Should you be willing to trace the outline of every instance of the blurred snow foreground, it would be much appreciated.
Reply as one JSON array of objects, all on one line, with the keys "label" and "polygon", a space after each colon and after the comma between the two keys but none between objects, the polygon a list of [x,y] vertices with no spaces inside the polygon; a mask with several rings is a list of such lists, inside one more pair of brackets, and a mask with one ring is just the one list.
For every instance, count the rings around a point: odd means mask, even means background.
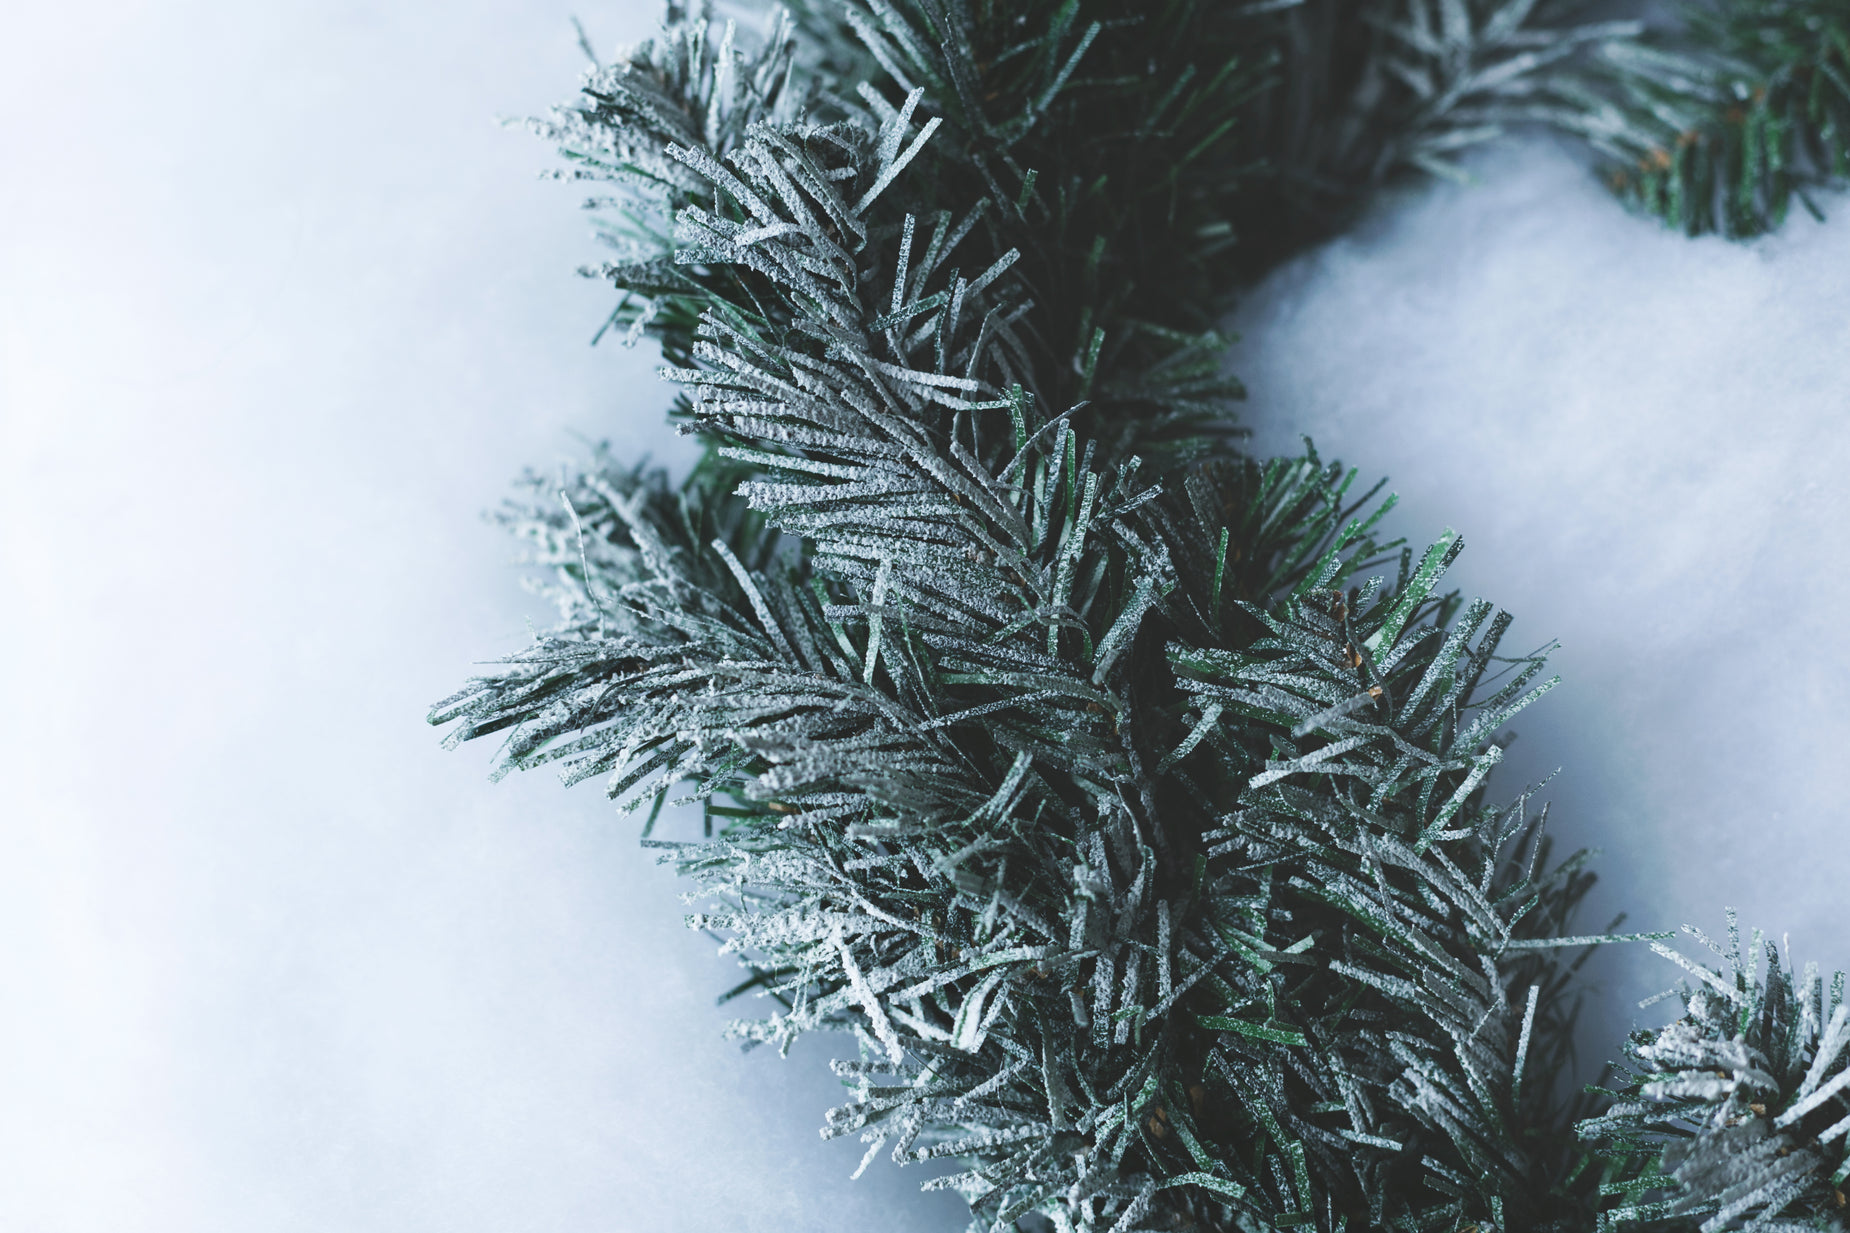
[{"label": "blurred snow foreground", "polygon": [[[485,124],[493,112],[541,108],[570,85],[573,57],[564,20],[487,3],[396,8],[389,18],[294,4],[243,10],[201,1],[4,39],[8,177],[0,198],[0,664],[10,704],[0,718],[0,1228],[69,1233],[628,1229],[958,1229],[962,1204],[888,1168],[849,1184],[859,1145],[814,1137],[831,1089],[820,1055],[739,1058],[710,1002],[730,975],[679,922],[674,887],[594,791],[482,778],[483,753],[443,754],[421,715],[482,647],[514,649],[545,612],[515,589],[503,546],[474,519],[521,463],[575,450],[572,429],[636,456],[667,441],[646,355],[583,347],[608,299],[569,271],[590,253],[567,197],[525,179],[548,155]],[[1454,579],[1513,611],[1534,644],[1559,637],[1566,685],[1525,715],[1502,784],[1547,776],[1562,838],[1605,848],[1603,908],[1627,907],[1640,929],[1711,919],[1724,902],[1828,965],[1850,962],[1846,777],[1846,412],[1850,412],[1850,201],[1752,247],[1684,240],[1626,215],[1566,156],[1532,145],[1480,160],[1476,186],[1420,185],[1380,205],[1356,232],[1280,272],[1246,300],[1231,365],[1249,383],[1256,449],[1290,449],[1300,432],[1401,493],[1398,528],[1419,543],[1451,524],[1470,542]],[[1672,975],[1650,956],[1614,953],[1586,1053],[1607,1056],[1640,997]],[[655,18],[648,0],[602,36],[637,37]],[[43,107],[81,63],[85,93],[49,115]]]}]

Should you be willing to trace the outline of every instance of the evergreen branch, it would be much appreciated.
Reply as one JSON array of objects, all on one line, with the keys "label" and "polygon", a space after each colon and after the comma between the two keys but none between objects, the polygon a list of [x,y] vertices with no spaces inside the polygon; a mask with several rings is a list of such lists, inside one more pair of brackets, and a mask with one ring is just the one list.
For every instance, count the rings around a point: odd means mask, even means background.
[{"label": "evergreen branch", "polygon": [[1843,182],[1850,169],[1850,10],[1839,0],[1711,0],[1689,7],[1687,32],[1652,46],[1614,45],[1604,50],[1604,69],[1590,91],[1576,95],[1586,103],[1571,125],[1609,159],[1608,180],[1624,201],[1692,235],[1714,232],[1737,237],[1754,236],[1779,226],[1795,197],[1817,215],[1807,192]]},{"label": "evergreen branch", "polygon": [[1757,930],[1744,948],[1731,910],[1728,947],[1714,970],[1659,948],[1699,979],[1678,991],[1685,1013],[1666,1028],[1633,1032],[1608,1112],[1580,1123],[1579,1135],[1596,1144],[1607,1168],[1601,1191],[1612,1197],[1601,1217],[1601,1228],[1680,1229],[1698,1225],[1704,1233],[1733,1228],[1842,1229],[1850,1155],[1850,1011],[1844,1004],[1844,973],[1836,973],[1827,989],[1814,963],[1799,974]]},{"label": "evergreen branch", "polygon": [[[1509,615],[1438,589],[1462,545],[1450,531],[1420,556],[1376,533],[1393,500],[1315,453],[1260,463],[1230,449],[1216,316],[1235,277],[1332,225],[1397,168],[1455,173],[1454,155],[1511,123],[1546,120],[1629,151],[1637,100],[1701,94],[1626,24],[1580,22],[1548,0],[1327,0],[1230,6],[1199,0],[815,0],[753,37],[675,4],[661,37],[592,72],[579,102],[539,126],[588,182],[618,258],[600,269],[623,294],[608,324],[661,345],[683,425],[708,447],[684,485],[598,457],[582,472],[534,478],[503,518],[548,569],[560,625],[432,711],[452,742],[499,734],[499,772],[550,763],[654,818],[676,790],[702,804],[706,840],[658,847],[699,886],[706,928],[781,1010],[731,1029],[747,1045],[843,1030],[861,1047],[835,1066],[853,1090],[825,1127],[906,1160],[950,1159],[979,1229],[1039,1213],[1060,1229],[1562,1229],[1633,1220],[1832,1219],[1825,1157],[1844,1133],[1843,1012],[1779,978],[1700,971],[1685,1026],[1639,1039],[1617,1103],[1561,1095],[1587,946],[1656,936],[1572,931],[1590,854],[1551,862],[1543,811],[1488,800],[1507,722],[1551,687],[1544,654],[1504,654]],[[1763,145],[1731,229],[1782,209]],[[1817,132],[1791,130],[1806,159],[1836,121],[1807,101]],[[1740,1131],[1740,1092],[1781,1094]],[[1819,94],[1836,42],[1801,76]]]}]

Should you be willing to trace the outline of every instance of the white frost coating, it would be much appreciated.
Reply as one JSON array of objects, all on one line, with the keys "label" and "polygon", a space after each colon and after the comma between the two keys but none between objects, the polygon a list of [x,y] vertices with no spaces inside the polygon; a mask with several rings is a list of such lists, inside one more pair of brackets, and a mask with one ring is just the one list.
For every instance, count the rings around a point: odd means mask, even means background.
[{"label": "white frost coating", "polygon": [[[849,977],[851,989],[867,1015],[876,1037],[884,1047],[890,1060],[897,1064],[903,1056],[903,1049],[886,1016],[877,995],[868,986],[843,939],[841,931],[838,926],[834,934],[834,944],[840,954]],[[862,1169],[856,1169],[855,1176],[859,1176]]]},{"label": "white frost coating", "polygon": [[[1521,738],[1491,782],[1506,796],[1557,768],[1551,829],[1565,845],[1602,847],[1601,882],[1584,922],[1595,930],[1623,907],[1638,930],[1717,922],[1727,904],[1835,968],[1850,961],[1850,708],[1850,657],[1842,627],[1850,585],[1850,200],[1826,198],[1827,224],[1798,215],[1782,234],[1750,246],[1684,239],[1617,210],[1597,182],[1554,147],[1537,143],[1480,159],[1476,186],[1423,185],[1376,209],[1356,233],[1279,271],[1241,305],[1232,365],[1252,390],[1244,416],[1264,452],[1289,451],[1305,431],[1325,454],[1390,477],[1402,503],[1389,522],[1419,549],[1444,526],[1458,526],[1468,544],[1450,581],[1515,613],[1514,645],[1564,644],[1552,662],[1565,684],[1515,723]],[[1618,1045],[1638,999],[1682,975],[1638,947],[1606,963],[1583,1054],[1594,1066]]]}]

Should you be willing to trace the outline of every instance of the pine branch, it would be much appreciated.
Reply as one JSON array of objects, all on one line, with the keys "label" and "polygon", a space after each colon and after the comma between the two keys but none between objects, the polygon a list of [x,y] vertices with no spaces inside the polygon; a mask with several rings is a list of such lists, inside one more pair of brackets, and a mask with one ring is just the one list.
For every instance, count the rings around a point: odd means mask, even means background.
[{"label": "pine branch", "polygon": [[1378,187],[1400,172],[1419,171],[1452,179],[1464,177],[1457,157],[1517,127],[1579,125],[1583,108],[1603,102],[1590,93],[1568,99],[1562,93],[1600,48],[1628,46],[1643,29],[1638,22],[1576,20],[1582,4],[1567,0],[1304,0],[1269,6],[1262,37],[1278,69],[1279,87],[1254,98],[1245,120],[1248,157],[1262,160],[1269,173],[1259,190],[1242,201],[1239,227],[1248,238],[1247,269],[1254,271],[1344,226]]},{"label": "pine branch", "polygon": [[1716,967],[1699,964],[1660,944],[1653,947],[1696,979],[1676,991],[1685,1013],[1665,1029],[1634,1031],[1606,1113],[1580,1123],[1580,1136],[1597,1144],[1606,1164],[1601,1229],[1823,1229],[1844,1229],[1846,1179],[1850,1172],[1850,1008],[1844,1004],[1844,973],[1836,973],[1827,991],[1814,963],[1799,974],[1771,943],[1756,930],[1745,949],[1731,910],[1726,950],[1685,927],[1723,961]]},{"label": "pine branch", "polygon": [[[1287,991],[1281,974],[1376,954],[1336,918],[1403,913],[1362,882],[1325,931],[1275,938],[1313,915],[1296,890],[1348,861],[1352,877],[1386,876],[1380,853],[1426,863],[1478,859],[1490,880],[1446,910],[1414,901],[1425,946],[1502,953],[1515,935],[1484,898],[1498,876],[1479,830],[1521,825],[1474,803],[1495,730],[1537,664],[1467,717],[1500,628],[1474,645],[1438,636],[1432,592],[1448,548],[1389,588],[1374,582],[1341,633],[1374,654],[1396,694],[1445,658],[1411,711],[1371,724],[1388,753],[1346,734],[1356,718],[1325,716],[1306,730],[1238,697],[1248,659],[1324,706],[1358,668],[1323,645],[1344,579],[1379,555],[1374,514],[1357,522],[1353,474],[1317,461],[1175,463],[1168,493],[1141,478],[1140,459],[1087,436],[1072,410],[1053,413],[1044,391],[1100,382],[1101,347],[1072,358],[1046,347],[1026,258],[988,252],[1009,234],[882,213],[935,129],[911,91],[899,101],[868,91],[861,115],[712,127],[690,146],[692,104],[596,112],[623,133],[603,144],[674,189],[673,249],[630,280],[689,270],[679,294],[706,304],[692,332],[673,341],[688,422],[712,447],[687,489],[608,468],[579,477],[522,525],[558,574],[566,625],[433,715],[459,738],[504,733],[506,768],[552,762],[637,807],[686,784],[720,825],[712,841],[675,854],[715,903],[701,918],[790,1009],[737,1029],[745,1040],[786,1044],[800,1031],[847,1028],[863,1041],[859,1097],[831,1116],[830,1133],[859,1133],[903,1159],[955,1154],[968,1165],[955,1183],[990,1225],[1037,1209],[1086,1226],[1160,1212],[1208,1223],[1364,1209],[1381,1162],[1331,1151],[1345,1140],[1288,1101],[1265,1115],[1291,1132],[1250,1166],[1249,1090],[1302,1067],[1303,1035],[1244,1017]],[[1325,840],[1279,846],[1256,882],[1240,817],[1276,846],[1280,822],[1359,775],[1379,780],[1371,809],[1427,836],[1410,857],[1396,828],[1341,854]],[[1442,1063],[1397,1067],[1386,1039],[1310,1079],[1320,1097],[1357,1082],[1387,1100],[1396,1081],[1463,1082]],[[1368,982],[1342,975],[1290,990],[1308,1031],[1335,1033]],[[1200,414],[1189,383],[1164,374],[1179,350],[1157,350],[1136,370],[1123,350],[1109,380],[1174,391],[1154,402],[1159,418]],[[1303,769],[1279,815],[1241,805],[1292,743]],[[1466,977],[1502,1041],[1485,1064],[1507,1062],[1516,1043],[1501,976]],[[710,100],[743,65],[713,55],[678,97]],[[1015,138],[963,113],[972,166]],[[1048,53],[1024,92],[1084,81]],[[1365,1142],[1432,1131],[1362,1119]],[[641,88],[606,79],[605,98],[641,98]],[[943,269],[969,242],[974,276]],[[952,45],[944,78],[975,71]],[[1538,953],[1520,952],[1509,970],[1540,973]],[[1346,813],[1336,843],[1358,843]]]},{"label": "pine branch", "polygon": [[1604,49],[1604,70],[1571,96],[1581,107],[1566,126],[1582,133],[1609,159],[1608,179],[1622,200],[1692,235],[1712,232],[1747,238],[1779,227],[1795,197],[1817,217],[1810,191],[1843,183],[1850,166],[1850,9],[1840,0],[1714,0],[1690,6],[1687,32],[1641,45],[1615,44]]},{"label": "pine branch", "polygon": [[1554,865],[1528,794],[1498,806],[1485,789],[1509,720],[1550,688],[1542,652],[1504,655],[1509,616],[1438,589],[1461,545],[1450,532],[1419,558],[1375,530],[1393,502],[1314,452],[1260,464],[1231,449],[1216,315],[1234,278],[1340,218],[1397,167],[1451,173],[1450,156],[1512,122],[1575,123],[1606,103],[1585,72],[1595,52],[1621,63],[1632,27],[1572,22],[1558,5],[1518,3],[1215,5],[1202,0],[849,0],[801,5],[757,38],[675,5],[662,37],[591,73],[579,102],[538,127],[604,195],[592,202],[618,257],[599,269],[624,295],[609,324],[662,346],[683,426],[708,448],[682,486],[601,456],[582,472],[534,478],[503,518],[549,570],[561,624],[431,713],[453,742],[499,734],[500,771],[550,764],[654,819],[677,791],[703,808],[707,839],[663,846],[707,901],[697,918],[782,1010],[732,1028],[749,1045],[830,1029],[854,1037],[853,1096],[826,1124],[905,1161],[951,1157],[979,1229],[1038,1213],[1062,1230],[1588,1228],[1603,1180],[1575,1133],[1603,1142],[1605,1186],[1687,1191],[1675,1213],[1827,1212],[1811,1165],[1771,1165],[1745,1208],[1717,1148],[1687,1152],[1661,1124],[1557,1093],[1578,1004],[1572,973],[1591,944],[1570,922],[1592,880],[1585,852]]}]

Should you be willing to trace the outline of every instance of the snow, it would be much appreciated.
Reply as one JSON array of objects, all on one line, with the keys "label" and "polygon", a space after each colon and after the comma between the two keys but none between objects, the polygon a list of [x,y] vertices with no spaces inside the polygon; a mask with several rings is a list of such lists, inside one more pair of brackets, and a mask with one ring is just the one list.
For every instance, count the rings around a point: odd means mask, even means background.
[{"label": "snow", "polygon": [[[1515,614],[1511,646],[1524,650],[1556,638],[1563,685],[1512,724],[1519,738],[1496,781],[1507,794],[1560,768],[1547,793],[1559,842],[1602,849],[1602,879],[1583,921],[1591,931],[1626,909],[1632,930],[1695,926],[1722,938],[1727,905],[1777,940],[1789,933],[1793,959],[1850,968],[1850,651],[1842,630],[1850,589],[1850,199],[1825,198],[1826,224],[1800,214],[1779,235],[1748,245],[1684,238],[1621,211],[1589,173],[1559,147],[1537,140],[1480,159],[1472,185],[1426,184],[1384,200],[1355,232],[1283,268],[1247,296],[1231,324],[1243,335],[1230,361],[1252,390],[1245,418],[1261,451],[1290,450],[1300,434],[1401,494],[1393,529],[1423,545],[1451,525],[1467,542],[1452,581]],[[1590,1064],[1613,1054],[1642,997],[1676,982],[1672,967],[1639,946],[1603,958],[1581,1045]]]},{"label": "snow", "polygon": [[[572,189],[534,180],[548,153],[491,117],[535,111],[567,93],[579,66],[565,6],[111,0],[10,11],[0,51],[0,726],[0,1228],[115,1233],[961,1228],[960,1202],[887,1165],[849,1183],[860,1147],[815,1135],[836,1091],[818,1050],[740,1056],[711,1000],[735,972],[680,923],[679,887],[589,787],[565,793],[545,774],[487,783],[487,749],[445,753],[421,717],[478,660],[518,646],[545,608],[517,588],[508,545],[477,517],[521,466],[575,453],[580,435],[679,460],[648,355],[586,344],[610,300],[568,272],[592,255]],[[1795,956],[1850,963],[1844,828],[1845,395],[1850,346],[1850,202],[1753,248],[1684,241],[1622,214],[1560,153],[1531,146],[1485,162],[1477,188],[1424,187],[1383,206],[1358,233],[1282,272],[1248,301],[1234,363],[1256,392],[1247,417],[1268,449],[1310,430],[1325,451],[1394,477],[1410,536],[1457,525],[1470,543],[1456,578],[1515,610],[1519,642],[1561,637],[1565,686],[1521,719],[1507,784],[1565,766],[1552,788],[1562,833],[1605,848],[1603,902],[1630,905],[1635,925],[1718,924],[1723,903],[1792,938]],[[632,0],[590,22],[600,47],[647,33],[653,0]],[[1628,959],[1605,970],[1614,995],[1664,983]]]}]

